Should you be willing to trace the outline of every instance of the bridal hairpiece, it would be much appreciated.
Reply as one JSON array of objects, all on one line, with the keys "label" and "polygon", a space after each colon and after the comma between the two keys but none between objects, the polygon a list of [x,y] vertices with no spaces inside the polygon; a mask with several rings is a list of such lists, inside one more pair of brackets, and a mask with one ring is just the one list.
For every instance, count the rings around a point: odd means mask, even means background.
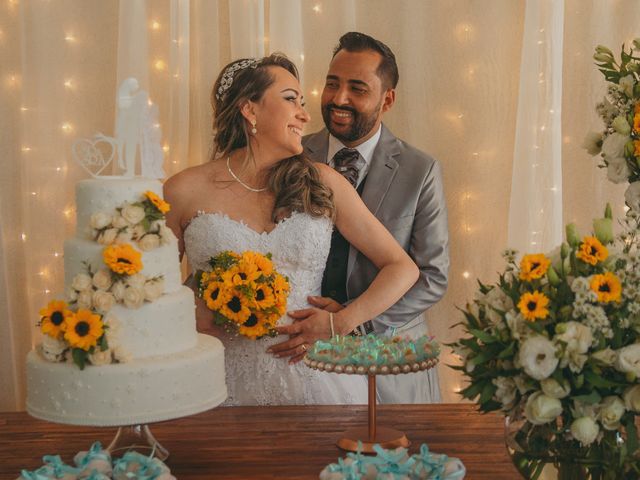
[{"label": "bridal hairpiece", "polygon": [[216,100],[220,100],[224,94],[228,91],[231,86],[233,82],[233,78],[236,72],[243,69],[248,68],[257,68],[259,61],[255,59],[244,59],[233,64],[226,69],[223,75],[215,97],[216,97]]}]

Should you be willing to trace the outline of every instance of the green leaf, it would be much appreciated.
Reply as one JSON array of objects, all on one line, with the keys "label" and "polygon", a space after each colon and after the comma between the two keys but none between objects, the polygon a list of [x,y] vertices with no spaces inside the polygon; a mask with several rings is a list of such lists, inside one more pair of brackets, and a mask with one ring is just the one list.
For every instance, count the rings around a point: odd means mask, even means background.
[{"label": "green leaf", "polygon": [[84,370],[86,362],[87,357],[87,353],[85,350],[78,348],[73,348],[72,351],[72,356],[74,363],[81,369],[79,370]]},{"label": "green leaf", "polygon": [[591,385],[595,387],[602,388],[606,388],[623,387],[627,384],[612,381],[605,378],[601,375],[597,375],[597,374],[590,370],[586,370],[584,374],[587,382]]},{"label": "green leaf", "polygon": [[637,451],[638,447],[638,435],[637,428],[635,424],[635,415],[629,414],[626,419],[624,423],[627,435],[627,446],[629,454],[633,455]]},{"label": "green leaf", "polygon": [[483,404],[491,400],[497,389],[497,387],[491,382],[487,382],[484,386],[482,390],[482,392],[478,401],[478,403]]},{"label": "green leaf", "polygon": [[601,396],[597,391],[593,390],[588,394],[581,395],[570,397],[574,400],[580,401],[586,404],[595,404],[601,401],[602,397]]},{"label": "green leaf", "polygon": [[500,359],[504,359],[512,356],[514,353],[516,342],[511,342],[508,346],[508,347],[503,350],[499,353],[497,358]]},{"label": "green leaf", "polygon": [[145,231],[145,232],[149,232],[151,226],[151,222],[149,221],[148,217],[145,217],[141,223]]},{"label": "green leaf", "polygon": [[484,387],[485,382],[478,382],[470,385],[464,389],[459,392],[463,397],[468,399],[472,399],[479,395],[482,391]]},{"label": "green leaf", "polygon": [[490,334],[481,330],[475,329],[470,329],[469,331],[472,335],[480,340],[486,344],[494,343],[494,342],[498,341],[498,339]]}]

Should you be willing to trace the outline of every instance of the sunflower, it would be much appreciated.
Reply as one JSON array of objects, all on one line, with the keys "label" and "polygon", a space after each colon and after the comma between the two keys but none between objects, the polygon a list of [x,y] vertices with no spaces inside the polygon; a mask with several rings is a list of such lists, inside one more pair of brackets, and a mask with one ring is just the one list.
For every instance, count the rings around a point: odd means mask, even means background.
[{"label": "sunflower", "polygon": [[160,213],[165,214],[170,211],[170,204],[165,201],[161,198],[155,193],[151,191],[147,191],[143,193],[147,198],[157,209]]},{"label": "sunflower", "polygon": [[222,274],[222,278],[225,283],[236,286],[239,285],[249,285],[259,278],[261,274],[257,269],[256,265],[242,261]]},{"label": "sunflower", "polygon": [[609,271],[604,274],[598,274],[593,276],[590,283],[590,287],[597,295],[599,302],[603,303],[616,302],[620,302],[622,290],[621,283],[617,276]]},{"label": "sunflower", "polygon": [[289,285],[288,281],[285,277],[280,274],[276,272],[272,287],[276,295],[284,294],[285,296],[289,291]]},{"label": "sunflower", "polygon": [[527,292],[522,295],[518,304],[518,308],[526,320],[534,322],[537,319],[543,319],[547,317],[549,313],[547,307],[549,303],[549,299],[542,293],[537,290],[533,292]]},{"label": "sunflower", "polygon": [[232,289],[224,300],[218,312],[228,319],[236,323],[241,324],[247,321],[251,313],[249,307],[247,298],[236,289]]},{"label": "sunflower", "polygon": [[89,310],[83,309],[79,309],[76,313],[65,320],[65,330],[64,337],[71,347],[81,349],[87,351],[92,347],[96,345],[98,341],[104,332],[103,323],[100,315],[94,313]]},{"label": "sunflower", "polygon": [[273,306],[277,302],[272,289],[268,286],[264,284],[258,284],[255,290],[254,297],[255,305],[257,309],[263,310]]},{"label": "sunflower", "polygon": [[522,260],[520,266],[520,272],[519,277],[521,280],[530,281],[541,278],[546,273],[551,262],[544,254],[531,254],[529,255],[525,255]]},{"label": "sunflower", "polygon": [[124,244],[120,245],[111,245],[105,248],[103,252],[103,258],[106,265],[114,272],[118,274],[134,275],[142,270],[143,266],[141,259],[142,255],[129,244]]},{"label": "sunflower", "polygon": [[263,315],[258,312],[250,314],[247,320],[243,323],[239,325],[238,332],[242,335],[255,340],[270,333],[272,326]]},{"label": "sunflower", "polygon": [[608,249],[595,237],[590,236],[584,238],[576,255],[576,257],[587,263],[594,265],[605,260],[608,256]]},{"label": "sunflower", "polygon": [[242,254],[242,261],[255,265],[258,271],[262,274],[266,276],[270,275],[273,271],[273,264],[271,260],[264,255],[256,252],[251,251],[247,251]]},{"label": "sunflower", "polygon": [[67,318],[73,316],[73,312],[67,309],[67,304],[63,301],[52,300],[47,306],[39,311],[41,318],[41,322],[40,324],[42,333],[50,336],[56,339],[61,339],[64,333],[64,323]]},{"label": "sunflower", "polygon": [[218,311],[222,306],[226,299],[227,301],[229,296],[226,290],[224,283],[215,281],[210,281],[203,292],[202,297],[205,301],[209,309]]}]

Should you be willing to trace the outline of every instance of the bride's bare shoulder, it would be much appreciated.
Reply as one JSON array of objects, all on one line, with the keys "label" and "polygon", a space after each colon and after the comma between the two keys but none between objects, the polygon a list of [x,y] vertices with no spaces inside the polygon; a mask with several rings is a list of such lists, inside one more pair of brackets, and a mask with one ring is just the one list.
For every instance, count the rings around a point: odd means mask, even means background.
[{"label": "bride's bare shoulder", "polygon": [[183,195],[190,192],[193,192],[195,188],[211,181],[212,176],[215,174],[216,165],[211,162],[207,162],[197,166],[187,168],[175,174],[165,181],[163,188],[165,196]]}]

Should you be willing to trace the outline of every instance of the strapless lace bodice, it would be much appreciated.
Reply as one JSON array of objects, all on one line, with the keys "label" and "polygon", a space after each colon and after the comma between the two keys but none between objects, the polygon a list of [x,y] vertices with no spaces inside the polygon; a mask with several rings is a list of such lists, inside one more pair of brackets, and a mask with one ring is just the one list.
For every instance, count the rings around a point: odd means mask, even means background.
[{"label": "strapless lace bodice", "polygon": [[272,231],[259,233],[249,227],[243,222],[234,220],[226,215],[218,213],[199,213],[190,223],[184,233],[185,250],[192,269],[209,270],[208,259],[225,250],[231,250],[239,253],[248,250],[256,251],[264,254],[271,253],[274,266],[279,273],[288,277],[291,287],[288,302],[288,309],[304,308],[307,304],[306,297],[310,295],[319,295],[322,278],[331,242],[332,223],[328,218],[322,217],[316,218],[304,213],[294,212],[291,216],[278,223]]},{"label": "strapless lace bodice", "polygon": [[[208,259],[223,251],[230,250],[240,253],[247,250],[257,251],[264,254],[271,253],[274,266],[278,272],[288,277],[290,285],[287,307],[288,311],[309,307],[307,300],[308,295],[320,295],[322,278],[331,243],[332,221],[323,217],[313,217],[304,213],[294,212],[290,217],[278,223],[272,231],[261,233],[254,231],[242,221],[237,221],[221,213],[200,213],[194,217],[184,231],[185,251],[192,269],[209,270]],[[226,334],[221,337],[225,347],[225,363],[228,394],[226,405],[326,404],[367,402],[367,389],[364,377],[349,375],[330,374],[309,369],[301,363],[290,365],[287,360],[265,353],[268,346],[289,339],[285,336],[252,340],[231,334]],[[289,324],[293,320],[285,315],[278,321],[279,325]]]}]

